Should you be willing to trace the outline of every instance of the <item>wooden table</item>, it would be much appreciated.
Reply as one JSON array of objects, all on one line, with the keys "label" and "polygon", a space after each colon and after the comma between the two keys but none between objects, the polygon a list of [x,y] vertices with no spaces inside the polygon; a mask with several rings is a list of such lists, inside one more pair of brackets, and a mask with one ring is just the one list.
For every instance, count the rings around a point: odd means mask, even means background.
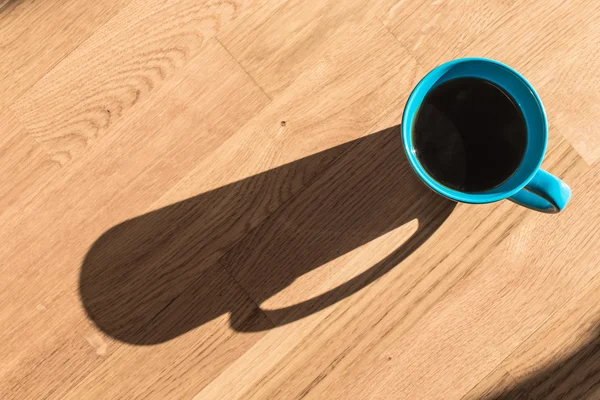
[{"label": "wooden table", "polygon": [[[219,398],[426,399],[600,399],[600,2],[593,0],[468,1],[420,0],[284,0],[0,0],[0,398],[7,399]],[[517,68],[539,90],[551,124],[549,148],[542,167],[568,182],[575,194],[567,209],[559,215],[540,214],[506,202],[481,206],[457,205],[433,194],[414,177],[400,148],[399,125],[406,97],[421,77],[440,62],[466,55],[492,57]]]}]

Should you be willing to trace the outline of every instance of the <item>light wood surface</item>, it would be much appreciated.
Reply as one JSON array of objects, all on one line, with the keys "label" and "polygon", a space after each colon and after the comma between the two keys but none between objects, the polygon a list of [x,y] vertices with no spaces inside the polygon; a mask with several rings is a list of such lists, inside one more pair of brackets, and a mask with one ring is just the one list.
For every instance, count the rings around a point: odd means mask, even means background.
[{"label": "light wood surface", "polygon": [[[150,0],[89,1],[79,0],[0,0],[0,399],[194,398],[199,399],[600,399],[600,305],[600,132],[600,3],[592,0],[541,1],[352,0],[348,1]],[[402,153],[399,131],[403,106],[412,88],[426,72],[445,60],[468,55],[497,58],[519,69],[541,93],[552,129],[543,167],[566,181],[574,191],[573,200],[561,215],[540,214],[507,202],[476,206],[452,203],[432,193],[416,179]]]}]

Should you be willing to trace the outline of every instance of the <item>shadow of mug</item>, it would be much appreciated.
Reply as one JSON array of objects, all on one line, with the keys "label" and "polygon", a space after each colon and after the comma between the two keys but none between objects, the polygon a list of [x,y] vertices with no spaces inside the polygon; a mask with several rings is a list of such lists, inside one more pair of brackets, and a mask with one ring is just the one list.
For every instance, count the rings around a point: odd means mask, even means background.
[{"label": "shadow of mug", "polygon": [[[80,278],[80,296],[89,318],[105,333],[121,341],[141,345],[150,345],[168,341],[228,313],[232,329],[245,332],[265,330],[301,319],[327,307],[362,289],[399,264],[429,238],[449,216],[456,204],[433,193],[414,175],[403,152],[399,125],[344,144],[123,222],[107,231],[92,245],[83,262]],[[388,256],[336,288],[292,306],[274,310],[262,310],[259,305],[287,287],[299,277],[415,219],[419,222],[416,232]]]}]

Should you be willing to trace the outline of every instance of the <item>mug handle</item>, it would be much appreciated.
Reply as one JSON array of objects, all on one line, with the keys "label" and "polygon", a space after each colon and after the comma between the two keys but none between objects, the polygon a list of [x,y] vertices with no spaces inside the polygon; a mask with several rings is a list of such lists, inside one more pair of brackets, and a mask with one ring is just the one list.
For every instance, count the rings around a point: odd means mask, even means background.
[{"label": "mug handle", "polygon": [[548,213],[557,213],[563,210],[571,198],[571,188],[558,178],[547,172],[540,169],[526,186],[521,190],[508,199],[522,206],[538,211]]}]

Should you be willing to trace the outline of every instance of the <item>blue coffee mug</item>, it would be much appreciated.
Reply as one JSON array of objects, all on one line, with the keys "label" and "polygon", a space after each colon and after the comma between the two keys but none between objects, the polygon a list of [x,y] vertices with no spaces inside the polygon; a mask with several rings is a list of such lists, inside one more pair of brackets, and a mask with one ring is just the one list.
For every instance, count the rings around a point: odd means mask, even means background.
[{"label": "blue coffee mug", "polygon": [[[546,150],[548,139],[548,126],[544,108],[539,97],[529,82],[515,70],[499,62],[483,58],[464,58],[451,61],[437,67],[427,74],[417,85],[410,96],[405,107],[402,122],[402,138],[407,158],[419,177],[434,191],[454,201],[475,204],[489,203],[507,199],[528,208],[547,213],[555,213],[564,209],[571,196],[571,190],[564,182],[540,168]],[[413,143],[412,133],[416,115],[425,97],[432,89],[449,80],[464,77],[480,78],[492,82],[511,95],[519,107],[526,121],[527,135],[527,145],[523,159],[516,171],[504,183],[487,191],[475,193],[466,193],[452,189],[437,181],[426,172],[417,157]]]}]

